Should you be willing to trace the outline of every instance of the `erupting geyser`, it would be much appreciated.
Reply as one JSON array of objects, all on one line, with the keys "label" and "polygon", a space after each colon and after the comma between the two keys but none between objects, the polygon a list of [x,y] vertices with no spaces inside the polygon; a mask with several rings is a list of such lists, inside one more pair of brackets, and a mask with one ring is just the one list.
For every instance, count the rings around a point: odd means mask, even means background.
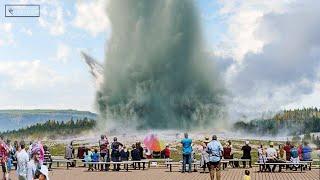
[{"label": "erupting geyser", "polygon": [[187,129],[199,127],[208,127],[223,114],[223,104],[222,97],[224,90],[214,69],[213,63],[205,53],[202,39],[200,22],[197,9],[192,0],[116,0],[110,2],[107,10],[112,26],[112,34],[107,46],[103,82],[97,94],[97,104],[100,115],[99,126],[106,128],[110,124],[117,124],[123,128],[130,127],[141,129],[155,128],[160,129],[168,128],[173,129]]}]

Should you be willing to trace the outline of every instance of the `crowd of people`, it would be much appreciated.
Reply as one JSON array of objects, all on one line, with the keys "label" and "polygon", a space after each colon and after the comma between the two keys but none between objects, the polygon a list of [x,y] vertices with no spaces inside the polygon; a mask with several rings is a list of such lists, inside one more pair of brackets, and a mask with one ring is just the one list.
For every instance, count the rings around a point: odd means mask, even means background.
[{"label": "crowd of people", "polygon": [[31,142],[27,151],[26,149],[26,145],[24,141],[15,141],[13,145],[12,145],[10,140],[6,140],[6,142],[2,136],[0,138],[0,158],[3,174],[3,179],[8,180],[10,179],[9,175],[12,168],[14,165],[16,168],[16,173],[19,180],[32,180],[36,179],[43,180],[49,180],[48,172],[49,170],[45,164],[51,161],[51,156],[48,150],[48,147],[44,146],[39,142]]},{"label": "crowd of people", "polygon": [[[213,180],[216,175],[217,180],[221,179],[220,168],[222,159],[229,160],[229,165],[233,167],[239,167],[239,161],[232,160],[234,155],[232,145],[230,139],[226,142],[224,148],[221,144],[217,139],[217,135],[213,135],[211,142],[207,136],[202,143],[202,147],[201,155],[200,166],[205,169],[207,167],[209,170],[211,179]],[[288,141],[285,146],[279,144],[279,148],[277,151],[274,147],[274,143],[270,141],[269,148],[264,148],[262,144],[258,149],[258,161],[261,163],[283,163],[288,162],[297,163],[300,161],[312,161],[311,152],[312,154],[312,148],[308,144],[308,142],[305,142],[297,147],[292,143]],[[193,158],[192,141],[186,132],[181,142],[182,146],[183,162],[182,173],[186,172],[186,164],[188,164],[188,172],[191,172],[191,166]],[[244,145],[241,147],[243,163],[243,168],[246,168],[247,160],[251,169],[253,164],[251,164],[252,158],[251,154],[252,148],[249,143],[249,141],[245,141]],[[263,167],[262,171],[275,171],[276,165],[272,167],[268,165]],[[249,173],[251,172],[247,171],[245,173],[245,179],[250,179]],[[297,168],[296,164],[290,167],[292,169]],[[227,167],[227,163],[223,163],[223,166]]]},{"label": "crowd of people", "polygon": [[[5,141],[3,137],[0,137],[0,158],[4,180],[9,180],[9,173],[12,167],[15,166],[17,174],[19,180],[49,179],[48,173],[51,169],[52,160],[49,148],[39,142],[30,142],[28,149],[24,141],[19,142],[15,141],[12,146],[10,139]],[[158,158],[170,158],[171,153],[169,145],[166,145],[164,149],[160,151],[153,151],[144,146],[138,141],[128,148],[115,137],[110,144],[106,135],[101,135],[98,146],[86,146],[83,144],[79,145],[76,157],[73,142],[67,145],[65,149],[65,158],[70,160],[76,158],[83,160],[83,162],[118,162],[131,160],[134,161],[139,161],[143,159]],[[209,169],[211,179],[221,179],[220,169],[222,159],[229,160],[229,165],[233,167],[239,167],[239,161],[234,161],[234,152],[231,141],[226,141],[224,147],[218,140],[216,135],[213,135],[211,140],[206,136],[202,142],[200,167]],[[274,148],[274,143],[270,142],[269,147],[265,148],[261,144],[258,149],[258,161],[261,163],[272,162],[270,163],[289,162],[297,163],[300,161],[308,161],[312,160],[311,155],[312,149],[307,143],[296,145],[288,141],[285,145],[279,145],[278,149]],[[186,132],[181,142],[182,148],[182,173],[188,172],[192,173],[192,163],[195,159],[195,153],[193,150],[193,142]],[[250,145],[249,141],[245,141],[241,149],[242,153],[241,159],[245,159],[246,161],[242,161],[244,169],[247,166],[247,160],[251,169],[251,153],[252,149]],[[110,165],[106,164],[101,164],[99,169],[95,163],[87,163],[89,171],[99,170],[102,171],[110,171]],[[275,171],[276,166],[263,166],[262,171]],[[120,164],[114,164],[112,171],[120,171]],[[250,172],[246,170],[245,175],[246,179],[250,178]],[[134,168],[140,168],[140,163],[133,163]],[[72,167],[76,165],[70,161],[68,166]],[[297,166],[291,166],[290,169],[297,168]],[[228,166],[224,162],[223,166]]]},{"label": "crowd of people", "polygon": [[[274,147],[274,143],[270,141],[269,148],[264,148],[261,144],[258,150],[258,155],[260,164],[261,163],[282,163],[286,162],[299,163],[299,161],[312,161],[311,152],[312,154],[312,149],[308,144],[308,142],[304,142],[303,144],[299,144],[298,147],[293,143],[287,141],[285,145],[286,146],[280,145],[279,146],[278,152]],[[265,171],[270,171],[274,172],[276,168],[276,165],[273,165],[273,167],[267,166],[263,166],[262,170]],[[295,168],[295,170],[296,170],[298,166],[294,165],[290,167],[291,169]],[[287,168],[289,167],[288,165]]]},{"label": "crowd of people", "polygon": [[[141,142],[138,141],[134,144],[132,144],[130,150],[122,143],[118,141],[117,137],[114,137],[112,143],[109,143],[107,136],[101,134],[98,147],[94,146],[89,146],[85,147],[82,143],[78,148],[76,157],[75,154],[75,150],[73,147],[73,141],[67,147],[66,145],[65,156],[66,159],[72,159],[74,158],[83,159],[83,162],[118,162],[131,160],[134,161],[139,161],[143,159],[160,158],[170,158],[170,149],[167,145],[163,150],[159,152],[153,151],[147,148],[142,146]],[[96,164],[92,163],[88,163],[88,170],[94,171],[95,170],[105,171],[109,171],[111,165],[105,164],[101,164],[99,170]],[[120,171],[120,164],[114,164],[112,171]],[[135,169],[137,164],[140,169],[140,163],[134,163],[133,165]],[[68,166],[72,167],[75,165],[72,163]]]}]

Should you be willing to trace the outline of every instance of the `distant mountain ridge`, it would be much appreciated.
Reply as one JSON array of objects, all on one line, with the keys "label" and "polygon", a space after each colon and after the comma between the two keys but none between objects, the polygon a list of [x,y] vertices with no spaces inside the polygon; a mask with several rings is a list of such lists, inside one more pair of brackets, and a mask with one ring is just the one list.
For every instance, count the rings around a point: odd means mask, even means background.
[{"label": "distant mountain ridge", "polygon": [[90,119],[96,120],[97,116],[98,115],[89,111],[66,110],[61,110],[39,109],[34,109],[32,110],[0,110],[0,132],[17,129],[29,126],[37,123],[41,123],[45,122],[49,120],[55,120],[60,122],[63,121],[82,119],[86,117]]}]

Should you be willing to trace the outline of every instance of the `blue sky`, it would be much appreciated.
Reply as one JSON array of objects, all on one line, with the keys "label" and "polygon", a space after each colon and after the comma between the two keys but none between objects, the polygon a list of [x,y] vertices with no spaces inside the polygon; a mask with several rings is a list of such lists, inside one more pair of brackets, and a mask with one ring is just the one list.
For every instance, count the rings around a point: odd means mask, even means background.
[{"label": "blue sky", "polygon": [[[7,18],[1,15],[0,28],[0,109],[30,109],[35,108],[74,109],[95,111],[94,107],[95,85],[94,80],[89,73],[89,69],[80,56],[80,50],[84,50],[101,62],[103,62],[107,40],[110,36],[112,29],[104,8],[108,1],[101,0],[85,1],[43,1],[27,0],[13,1],[5,0],[0,2],[0,6],[4,7],[5,4],[28,4],[32,3],[41,5],[41,18]],[[316,1],[304,1],[303,6],[299,6],[298,1],[292,0],[281,1],[273,0],[268,1],[240,0],[200,0],[195,2],[199,7],[203,30],[207,45],[205,50],[218,60],[218,64],[229,64],[222,70],[227,87],[233,94],[232,98],[227,100],[231,107],[240,108],[246,103],[246,107],[239,111],[246,113],[250,113],[248,109],[254,109],[254,111],[262,111],[305,106],[319,106],[320,97],[316,94],[320,91],[319,76],[316,72],[312,74],[305,74],[304,71],[312,71],[311,67],[304,67],[298,76],[286,79],[280,83],[274,83],[274,80],[262,76],[257,79],[253,79],[259,71],[260,65],[249,67],[259,61],[252,62],[249,55],[255,55],[256,59],[262,59],[260,55],[269,59],[271,52],[265,51],[268,47],[272,48],[276,37],[286,34],[282,31],[285,27],[270,29],[272,23],[280,21],[284,17],[288,15],[287,26],[291,26],[291,18],[297,13],[303,22],[304,14],[303,7],[313,7]],[[302,57],[307,57],[312,50],[312,57],[319,58],[319,43],[315,42],[309,46],[310,50],[301,52]],[[261,81],[262,88],[256,88],[251,96],[241,92],[248,81],[251,85]],[[317,24],[310,20],[310,27],[300,30],[304,32],[317,28]],[[268,65],[280,66],[279,61],[267,61]],[[0,14],[4,14],[4,8],[0,8]],[[257,110],[257,106],[264,107]],[[268,87],[268,92],[264,86]],[[300,42],[305,39],[302,37]]]}]

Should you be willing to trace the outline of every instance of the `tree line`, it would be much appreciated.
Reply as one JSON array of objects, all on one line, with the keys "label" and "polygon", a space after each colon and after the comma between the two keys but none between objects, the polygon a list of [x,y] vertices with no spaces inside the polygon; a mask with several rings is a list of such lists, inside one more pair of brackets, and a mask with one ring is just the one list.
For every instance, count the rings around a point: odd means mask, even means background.
[{"label": "tree line", "polygon": [[313,132],[320,132],[320,110],[316,108],[303,108],[305,109],[287,110],[277,114],[271,118],[267,119],[257,119],[249,121],[250,122],[240,121],[236,122],[233,126],[234,130],[247,132],[251,134],[264,135],[280,135],[278,134],[287,135],[298,135],[307,134]]},{"label": "tree line", "polygon": [[43,123],[39,123],[23,128],[17,130],[13,130],[0,133],[0,135],[1,135],[15,139],[15,138],[18,139],[30,137],[34,138],[41,137],[47,137],[51,139],[54,139],[59,136],[72,135],[78,134],[85,131],[90,130],[94,128],[96,124],[96,120],[90,119],[86,118],[74,120],[73,119],[72,117],[71,120],[67,121],[63,121],[49,120]]}]

